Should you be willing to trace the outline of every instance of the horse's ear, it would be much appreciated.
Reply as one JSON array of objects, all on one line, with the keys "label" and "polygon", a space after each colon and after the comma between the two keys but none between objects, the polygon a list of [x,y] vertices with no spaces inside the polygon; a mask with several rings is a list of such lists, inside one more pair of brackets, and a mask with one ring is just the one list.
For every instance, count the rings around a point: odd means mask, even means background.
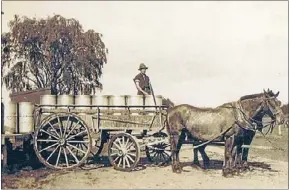
[{"label": "horse's ear", "polygon": [[275,97],[278,97],[279,94],[279,90],[275,95]]},{"label": "horse's ear", "polygon": [[263,91],[265,95],[266,93],[266,92],[264,88]]}]

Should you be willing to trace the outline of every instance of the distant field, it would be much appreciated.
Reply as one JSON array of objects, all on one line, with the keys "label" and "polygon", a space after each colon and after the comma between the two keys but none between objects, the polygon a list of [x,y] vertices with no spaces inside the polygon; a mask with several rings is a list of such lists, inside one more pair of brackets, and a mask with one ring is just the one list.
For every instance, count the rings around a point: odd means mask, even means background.
[{"label": "distant field", "polygon": [[[282,136],[279,136],[278,133],[278,128],[274,129],[275,130],[271,133],[273,134],[268,134],[267,137],[273,144],[274,147],[280,148],[284,149],[284,151],[275,149],[269,150],[258,149],[254,148],[250,149],[249,154],[249,158],[250,156],[250,154],[258,155],[262,157],[271,159],[276,160],[284,161],[288,162],[288,128],[283,128],[282,126]],[[252,143],[252,145],[259,146],[265,146],[272,147],[271,143],[270,143],[259,133],[257,133]]]}]

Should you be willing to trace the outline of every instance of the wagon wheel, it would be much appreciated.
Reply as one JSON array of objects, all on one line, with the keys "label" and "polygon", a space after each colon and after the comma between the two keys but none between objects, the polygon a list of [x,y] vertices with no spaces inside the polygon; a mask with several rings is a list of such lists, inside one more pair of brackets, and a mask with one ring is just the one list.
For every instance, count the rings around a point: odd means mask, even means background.
[{"label": "wagon wheel", "polygon": [[53,169],[58,169],[73,168],[78,166],[82,164],[87,158],[90,152],[91,148],[91,139],[88,127],[86,125],[79,117],[72,114],[55,114],[41,123],[39,127],[36,131],[34,138],[34,149],[39,160],[46,166]]},{"label": "wagon wheel", "polygon": [[135,168],[135,167],[138,163],[140,158],[140,147],[138,143],[135,138],[131,135],[126,133],[120,133],[114,136],[113,136],[109,143],[108,148],[108,157],[111,164],[112,165],[113,165],[116,170],[125,171],[130,171]]},{"label": "wagon wheel", "polygon": [[150,162],[156,165],[160,165],[169,163],[171,160],[171,155],[170,144],[169,144],[165,142],[163,142],[153,145],[146,146],[145,151],[146,151],[146,155],[149,161]]}]

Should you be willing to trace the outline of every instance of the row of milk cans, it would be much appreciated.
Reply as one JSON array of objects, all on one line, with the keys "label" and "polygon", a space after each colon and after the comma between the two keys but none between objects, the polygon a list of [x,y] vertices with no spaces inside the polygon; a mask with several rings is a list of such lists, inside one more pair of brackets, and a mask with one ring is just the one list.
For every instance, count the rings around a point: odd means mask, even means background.
[{"label": "row of milk cans", "polygon": [[[74,106],[72,105],[81,106],[76,109],[96,109],[88,106],[92,105],[105,106],[99,109],[126,109],[119,107],[104,107],[107,106],[155,106],[155,104],[153,96],[144,96],[138,95],[134,96],[126,95],[115,96],[109,95],[103,95],[99,96],[93,95],[75,95],[77,96],[69,95],[42,95],[40,98],[40,105],[58,105],[58,108],[67,109],[67,105]],[[1,109],[5,111],[2,114],[2,122],[1,133],[9,134],[18,133],[22,134],[29,133],[33,132],[34,128],[34,118],[33,114],[34,110],[34,105],[30,102],[22,102],[16,103],[10,102],[4,105],[5,107]],[[163,97],[158,94],[155,98],[157,106],[161,106],[163,101]],[[43,108],[52,109],[56,109],[56,107],[51,106],[43,107]],[[148,110],[155,110],[155,108],[145,108]],[[140,109],[139,107],[134,109]]]}]

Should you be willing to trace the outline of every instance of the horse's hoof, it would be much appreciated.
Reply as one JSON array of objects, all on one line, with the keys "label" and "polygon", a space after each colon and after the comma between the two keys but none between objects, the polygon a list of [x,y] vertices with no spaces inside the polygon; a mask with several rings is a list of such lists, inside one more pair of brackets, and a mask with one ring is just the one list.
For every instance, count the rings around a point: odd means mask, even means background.
[{"label": "horse's hoof", "polygon": [[179,169],[173,169],[173,173],[181,174],[179,173],[183,172]]},{"label": "horse's hoof", "polygon": [[176,173],[176,170],[174,165],[172,165],[172,169],[173,173]]},{"label": "horse's hoof", "polygon": [[210,168],[210,164],[205,164],[204,162],[203,168],[205,169],[209,169]]},{"label": "horse's hoof", "polygon": [[199,169],[198,170],[202,169],[201,165],[197,165],[193,164],[190,166],[195,169]]},{"label": "horse's hoof", "polygon": [[223,177],[227,177],[227,172],[224,170],[222,170],[222,175]]},{"label": "horse's hoof", "polygon": [[238,172],[236,168],[233,168],[231,171],[232,175],[237,175]]},{"label": "horse's hoof", "polygon": [[241,172],[251,171],[250,170],[250,169],[247,165],[246,167],[242,167],[240,168]]},{"label": "horse's hoof", "polygon": [[222,176],[224,177],[228,177],[232,175],[232,174],[230,169],[223,169],[222,172]]},{"label": "horse's hoof", "polygon": [[239,174],[241,170],[240,169],[238,166],[235,170],[236,170],[237,174]]},{"label": "horse's hoof", "polygon": [[239,168],[236,172],[236,175],[239,176],[241,175]]},{"label": "horse's hoof", "polygon": [[210,160],[204,160],[203,163],[204,167],[206,167],[210,166]]},{"label": "horse's hoof", "polygon": [[195,162],[195,161],[191,164],[194,165],[200,166],[200,163],[199,162]]},{"label": "horse's hoof", "polygon": [[176,165],[172,165],[173,171],[175,171],[175,173],[181,173],[182,168],[180,164],[174,164]]},{"label": "horse's hoof", "polygon": [[178,165],[174,165],[173,167],[172,165],[172,169],[174,173],[181,173],[182,172],[182,168]]}]

